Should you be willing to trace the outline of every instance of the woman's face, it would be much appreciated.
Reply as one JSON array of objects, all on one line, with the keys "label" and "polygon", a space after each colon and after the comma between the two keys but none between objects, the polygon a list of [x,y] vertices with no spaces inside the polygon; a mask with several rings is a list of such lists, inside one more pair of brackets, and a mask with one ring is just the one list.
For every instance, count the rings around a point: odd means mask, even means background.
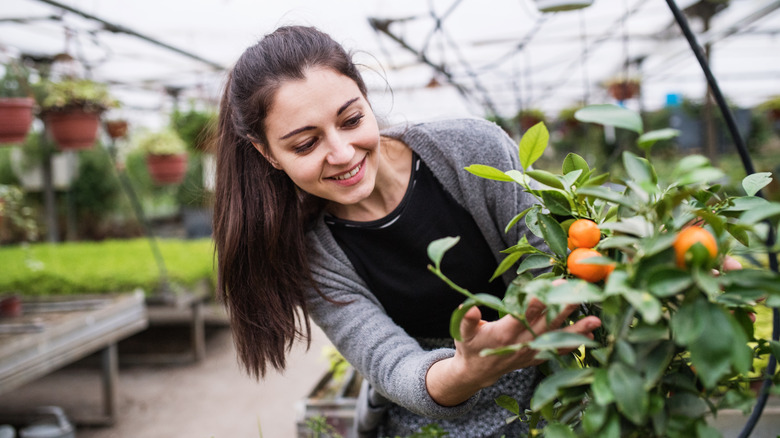
[{"label": "woman's face", "polygon": [[276,92],[265,122],[269,151],[264,154],[274,167],[283,170],[299,188],[311,194],[342,205],[353,205],[367,198],[374,189],[377,173],[379,146],[379,132],[377,123],[369,104],[353,80],[330,69],[322,68],[312,68],[307,71],[305,79],[286,81]]}]

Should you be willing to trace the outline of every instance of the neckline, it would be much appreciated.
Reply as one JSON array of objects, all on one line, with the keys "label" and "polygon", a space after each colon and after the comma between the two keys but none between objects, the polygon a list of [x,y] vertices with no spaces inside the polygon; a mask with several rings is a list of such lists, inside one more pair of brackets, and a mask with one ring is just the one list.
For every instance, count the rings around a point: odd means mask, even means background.
[{"label": "neckline", "polygon": [[369,221],[357,221],[339,218],[326,213],[325,216],[325,222],[329,225],[338,225],[347,227],[360,228],[380,229],[389,226],[400,218],[401,214],[409,202],[416,180],[416,175],[419,169],[421,161],[416,152],[412,151],[412,166],[406,191],[403,197],[397,206],[389,213],[385,216],[381,218]]}]

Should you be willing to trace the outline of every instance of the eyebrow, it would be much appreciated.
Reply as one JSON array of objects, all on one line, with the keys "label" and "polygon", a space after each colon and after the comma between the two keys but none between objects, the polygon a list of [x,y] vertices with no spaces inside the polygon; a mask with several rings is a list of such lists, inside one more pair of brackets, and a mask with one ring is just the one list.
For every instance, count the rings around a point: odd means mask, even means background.
[{"label": "eyebrow", "polygon": [[[294,130],[289,132],[278,139],[283,140],[289,138],[297,134],[308,130],[315,129],[315,126],[305,126]],[[350,105],[359,100],[359,97],[356,97],[349,100],[342,105],[337,111],[336,116],[341,115]]]}]

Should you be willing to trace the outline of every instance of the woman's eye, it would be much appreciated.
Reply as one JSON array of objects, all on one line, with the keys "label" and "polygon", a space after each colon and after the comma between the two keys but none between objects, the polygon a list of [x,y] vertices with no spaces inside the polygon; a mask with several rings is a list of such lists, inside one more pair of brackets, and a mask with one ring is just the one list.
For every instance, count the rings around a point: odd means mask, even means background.
[{"label": "woman's eye", "polygon": [[297,154],[301,154],[306,152],[310,150],[314,145],[316,141],[316,139],[312,139],[302,144],[295,147],[294,147],[293,151]]},{"label": "woman's eye", "polygon": [[364,114],[360,113],[346,120],[344,124],[345,127],[354,127],[358,125],[363,117],[364,117]]}]

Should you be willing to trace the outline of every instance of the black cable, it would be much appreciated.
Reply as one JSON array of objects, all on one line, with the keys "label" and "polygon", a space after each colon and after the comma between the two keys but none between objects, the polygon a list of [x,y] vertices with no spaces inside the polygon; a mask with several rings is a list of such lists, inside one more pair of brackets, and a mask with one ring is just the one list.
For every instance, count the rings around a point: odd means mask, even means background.
[{"label": "black cable", "polygon": [[[748,175],[756,173],[745,144],[738,130],[734,116],[729,107],[710,68],[703,50],[696,40],[695,36],[691,30],[686,18],[673,0],[666,0],[675,19],[691,47],[705,75],[711,91],[727,124],[730,133],[738,150],[745,170]],[[750,434],[759,420],[767,401],[771,380],[777,365],[776,358],[771,353],[766,371],[766,375],[754,409],[738,437],[747,438]],[[780,334],[780,312],[777,308],[773,308],[773,330],[772,339],[777,341]],[[777,254],[769,251],[768,256],[770,267],[774,272],[778,272]],[[773,248],[776,238],[774,228],[770,225],[766,243],[768,248]],[[763,194],[759,191],[757,195],[763,198]]]}]

